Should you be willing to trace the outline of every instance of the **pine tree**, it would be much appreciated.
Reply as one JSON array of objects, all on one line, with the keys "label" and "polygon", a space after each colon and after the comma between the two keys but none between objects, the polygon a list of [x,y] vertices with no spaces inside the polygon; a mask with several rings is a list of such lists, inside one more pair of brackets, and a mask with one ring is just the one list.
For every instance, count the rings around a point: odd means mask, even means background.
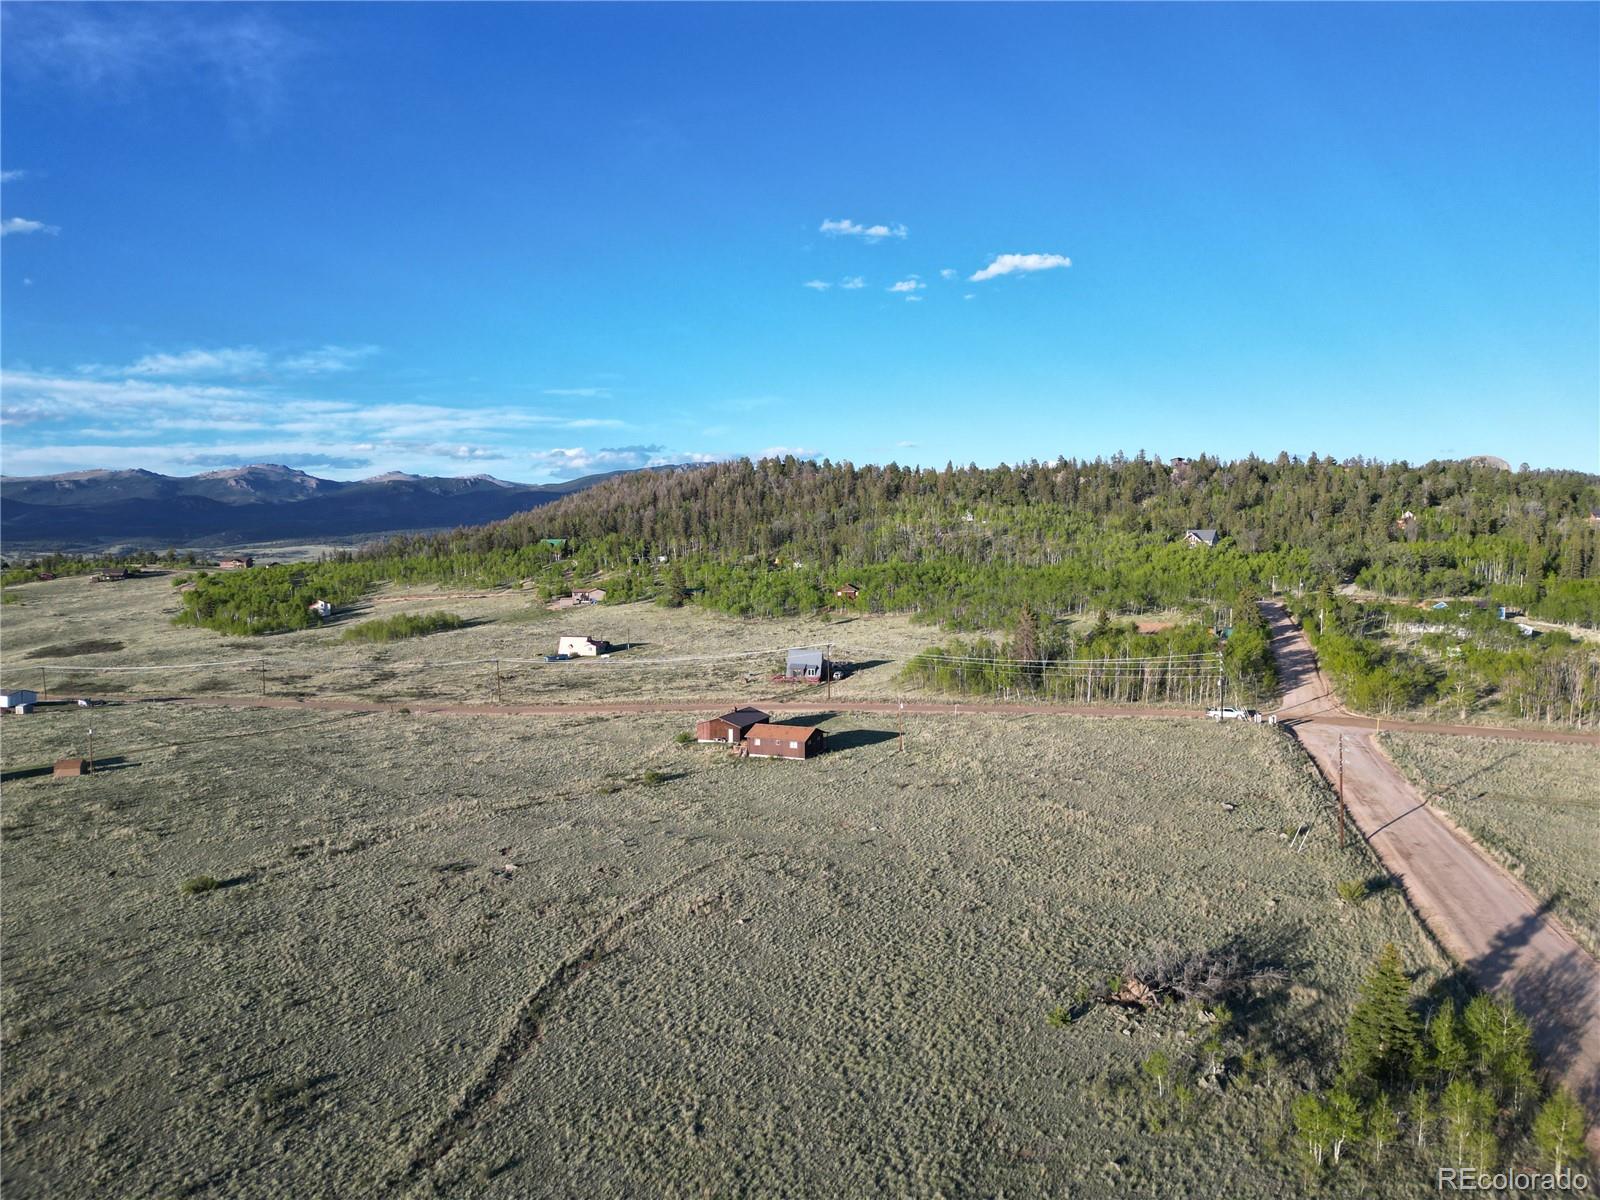
[{"label": "pine tree", "polygon": [[1559,1173],[1566,1163],[1581,1160],[1585,1153],[1584,1136],[1586,1125],[1585,1112],[1566,1088],[1558,1088],[1541,1107],[1533,1123],[1533,1136],[1537,1145],[1552,1161],[1555,1171]]},{"label": "pine tree", "polygon": [[1363,1081],[1382,1083],[1405,1078],[1412,1066],[1418,1050],[1417,1018],[1410,1005],[1410,984],[1397,948],[1388,942],[1361,988],[1361,997],[1352,1013],[1348,1026],[1345,1056],[1340,1075],[1347,1085]]}]

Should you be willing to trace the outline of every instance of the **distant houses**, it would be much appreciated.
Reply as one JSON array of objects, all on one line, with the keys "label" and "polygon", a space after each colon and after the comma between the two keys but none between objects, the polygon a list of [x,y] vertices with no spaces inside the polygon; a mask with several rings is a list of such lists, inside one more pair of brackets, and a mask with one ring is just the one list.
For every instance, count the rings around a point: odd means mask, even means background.
[{"label": "distant houses", "polygon": [[608,653],[611,648],[609,643],[603,640],[583,635],[561,635],[558,640],[557,653],[574,657],[597,656]]},{"label": "distant houses", "polygon": [[696,740],[703,743],[717,743],[736,744],[743,740],[751,728],[770,721],[770,713],[751,707],[743,707],[714,718],[697,723],[695,731]]},{"label": "distant houses", "polygon": [[0,694],[0,710],[26,713],[31,712],[32,708],[38,701],[38,693],[28,689],[13,689]]},{"label": "distant houses", "polygon": [[245,555],[244,556],[221,559],[218,564],[218,570],[235,570],[252,568],[254,564],[253,556]]},{"label": "distant houses", "polygon": [[93,582],[106,582],[126,580],[134,577],[140,572],[126,568],[104,569],[90,577]]},{"label": "distant houses", "polygon": [[861,590],[855,585],[851,583],[845,583],[835,590],[836,597],[849,600],[854,600],[858,598]]},{"label": "distant houses", "polygon": [[1218,531],[1214,529],[1189,529],[1185,531],[1183,539],[1188,546],[1203,546],[1209,548],[1214,547],[1219,539]]},{"label": "distant houses", "polygon": [[332,604],[326,600],[318,599],[308,604],[308,611],[319,618],[325,620],[333,614],[334,609]]},{"label": "distant houses", "polygon": [[587,588],[583,589],[574,589],[570,595],[575,605],[596,604],[600,603],[605,599],[606,593],[605,589],[597,588]]}]

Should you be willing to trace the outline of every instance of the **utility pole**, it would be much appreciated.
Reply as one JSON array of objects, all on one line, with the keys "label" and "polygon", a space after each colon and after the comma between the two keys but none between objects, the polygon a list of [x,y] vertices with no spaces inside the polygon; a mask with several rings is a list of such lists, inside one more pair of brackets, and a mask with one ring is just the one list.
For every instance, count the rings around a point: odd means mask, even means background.
[{"label": "utility pole", "polygon": [[501,702],[501,677],[499,661],[497,657],[494,661],[495,685],[495,701],[497,705]]},{"label": "utility pole", "polygon": [[1344,794],[1343,774],[1344,756],[1344,736],[1341,732],[1339,737],[1338,758],[1338,782],[1337,786],[1339,817],[1339,844],[1341,849],[1346,847],[1346,808]]},{"label": "utility pole", "polygon": [[260,675],[261,695],[264,699],[267,694],[267,682],[266,665],[264,661],[260,663]]},{"label": "utility pole", "polygon": [[41,665],[40,670],[41,680],[39,694],[41,700],[45,699],[46,693],[46,668]]},{"label": "utility pole", "polygon": [[899,702],[900,750],[902,754],[905,752],[905,720],[904,715],[905,705],[904,701]]},{"label": "utility pole", "polygon": [[1218,659],[1219,681],[1218,721],[1219,725],[1223,719],[1223,708],[1225,700],[1225,673],[1223,651],[1219,646],[1217,654]]},{"label": "utility pole", "polygon": [[94,767],[93,742],[92,738],[93,734],[92,725],[87,729],[88,737],[88,769],[92,774]]}]

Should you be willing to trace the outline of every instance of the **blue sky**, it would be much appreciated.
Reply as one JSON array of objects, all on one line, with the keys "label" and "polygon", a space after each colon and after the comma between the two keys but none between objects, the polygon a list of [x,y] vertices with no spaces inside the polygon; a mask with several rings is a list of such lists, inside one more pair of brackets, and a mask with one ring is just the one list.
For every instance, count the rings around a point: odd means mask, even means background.
[{"label": "blue sky", "polygon": [[1486,453],[1535,465],[1600,469],[1600,12],[1595,5],[1012,6],[26,5],[4,4],[1,467],[11,475],[130,465],[177,474],[269,460],[344,479],[395,469],[537,481],[626,466],[786,450],[860,462],[989,463],[1068,455],[1316,452],[1413,460]]}]

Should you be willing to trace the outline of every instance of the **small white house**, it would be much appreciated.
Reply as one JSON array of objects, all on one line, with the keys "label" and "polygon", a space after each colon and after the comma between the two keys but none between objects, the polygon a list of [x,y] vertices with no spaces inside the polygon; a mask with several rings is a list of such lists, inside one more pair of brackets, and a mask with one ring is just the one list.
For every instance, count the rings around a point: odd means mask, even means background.
[{"label": "small white house", "polygon": [[587,636],[569,635],[561,635],[558,642],[557,653],[573,656],[597,656],[609,652],[610,646],[606,641]]},{"label": "small white house", "polygon": [[314,615],[321,619],[327,619],[333,614],[333,607],[331,603],[324,600],[319,599],[308,605],[308,611]]},{"label": "small white house", "polygon": [[35,691],[24,689],[16,689],[0,693],[0,709],[14,710],[27,706],[32,706],[38,702],[38,696]]}]

